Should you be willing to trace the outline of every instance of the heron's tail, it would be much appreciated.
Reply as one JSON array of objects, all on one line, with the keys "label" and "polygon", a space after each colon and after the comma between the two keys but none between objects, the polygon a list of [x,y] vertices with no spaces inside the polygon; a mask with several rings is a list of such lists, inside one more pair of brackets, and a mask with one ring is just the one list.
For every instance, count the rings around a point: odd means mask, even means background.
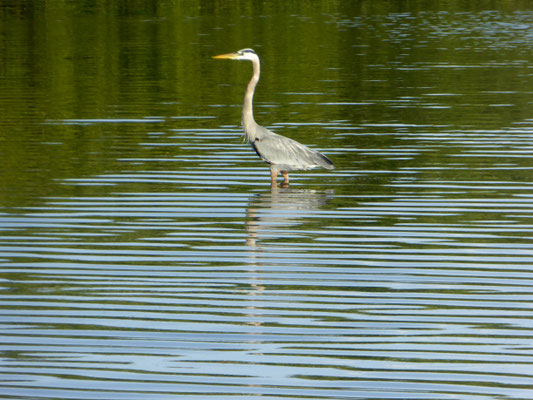
[{"label": "heron's tail", "polygon": [[319,165],[322,167],[330,170],[335,168],[335,167],[332,161],[327,157],[320,153],[317,153],[318,157],[319,156],[317,160]]}]

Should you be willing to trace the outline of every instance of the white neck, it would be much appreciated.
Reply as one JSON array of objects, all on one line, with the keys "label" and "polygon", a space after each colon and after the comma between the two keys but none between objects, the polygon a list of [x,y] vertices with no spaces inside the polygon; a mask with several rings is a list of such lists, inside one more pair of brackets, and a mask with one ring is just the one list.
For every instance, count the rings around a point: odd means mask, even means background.
[{"label": "white neck", "polygon": [[242,113],[242,120],[241,120],[245,135],[249,142],[255,140],[255,129],[257,125],[254,119],[253,114],[253,99],[255,88],[259,80],[260,74],[260,66],[259,57],[254,57],[256,58],[251,59],[253,66],[253,75],[247,87],[244,98]]}]

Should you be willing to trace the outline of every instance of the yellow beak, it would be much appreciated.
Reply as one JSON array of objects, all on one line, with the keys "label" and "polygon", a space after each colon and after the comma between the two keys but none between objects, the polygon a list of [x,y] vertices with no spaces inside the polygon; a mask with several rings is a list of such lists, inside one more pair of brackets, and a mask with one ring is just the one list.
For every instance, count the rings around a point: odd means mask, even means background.
[{"label": "yellow beak", "polygon": [[238,54],[236,53],[226,53],[228,54],[224,54],[213,56],[214,59],[234,59],[238,57]]}]

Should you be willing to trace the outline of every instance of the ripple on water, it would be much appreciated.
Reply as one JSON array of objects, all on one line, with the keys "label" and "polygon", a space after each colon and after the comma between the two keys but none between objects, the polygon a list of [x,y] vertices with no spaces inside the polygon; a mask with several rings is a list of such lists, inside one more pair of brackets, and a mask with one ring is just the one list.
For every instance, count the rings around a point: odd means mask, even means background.
[{"label": "ripple on water", "polygon": [[[500,188],[514,192],[520,186],[517,182],[449,183],[419,181],[416,185],[398,182],[398,194],[372,197],[298,188],[239,192],[110,192],[108,196],[51,198],[43,205],[0,216],[1,226],[15,229],[16,236],[7,231],[0,239],[9,290],[3,295],[2,331],[6,370],[2,392],[7,396],[150,398],[172,397],[239,396],[338,398],[355,395],[370,398],[448,398],[450,393],[461,398],[524,397],[528,396],[531,330],[532,251],[527,235],[531,226],[520,221],[533,205],[529,195],[489,198],[472,196],[483,187]],[[145,175],[106,176],[116,187],[154,176],[157,185],[180,180],[164,171]],[[436,190],[441,194],[410,195],[413,190]],[[473,195],[464,198],[458,187]],[[21,356],[9,356],[14,347]]]},{"label": "ripple on water", "polygon": [[[151,131],[117,139],[119,150],[109,153],[105,170],[57,178],[57,193],[0,212],[0,268],[2,272],[0,305],[1,397],[8,399],[125,399],[129,400],[220,399],[452,399],[479,400],[532,398],[533,244],[531,240],[533,199],[531,179],[532,119],[520,119],[506,128],[490,119],[496,115],[506,121],[524,117],[516,105],[529,94],[515,85],[488,87],[441,86],[441,77],[459,76],[470,83],[472,75],[511,68],[517,78],[526,74],[530,12],[488,13],[419,12],[361,16],[327,15],[347,39],[371,36],[387,49],[404,45],[394,60],[367,61],[361,75],[348,68],[319,80],[317,88],[285,93],[295,111],[320,116],[317,123],[281,122],[272,127],[278,132],[312,144],[334,158],[337,170],[294,173],[290,187],[269,191],[269,170],[241,140],[238,126],[220,124],[210,116],[193,116],[47,120],[44,125],[111,126],[130,133],[132,126],[146,126]],[[344,44],[365,56],[371,46],[351,41]],[[367,97],[352,97],[348,80],[353,87],[367,89]],[[502,53],[515,48],[520,60],[501,60]],[[439,57],[424,60],[428,48]],[[213,105],[211,109],[236,107],[225,103]],[[59,145],[62,141],[45,139],[48,145]],[[382,92],[393,78],[392,91]]]},{"label": "ripple on water", "polygon": [[[440,126],[364,125],[361,133],[382,129],[394,142],[394,146],[349,148],[342,151],[384,161],[407,155],[418,163],[389,170],[380,167],[341,168],[324,176],[320,171],[297,175],[290,189],[267,190],[268,173],[246,146],[235,142],[234,128],[215,140],[215,131],[174,131],[171,137],[157,135],[159,142],[143,142],[140,146],[150,148],[178,144],[192,152],[171,157],[123,158],[124,171],[62,180],[64,187],[95,186],[97,195],[48,197],[43,204],[0,214],[0,266],[5,274],[1,329],[5,371],[2,392],[7,397],[112,398],[138,399],[227,397],[308,398],[444,398],[487,399],[496,397],[527,398],[530,382],[533,274],[530,212],[533,207],[530,181],[482,175],[490,170],[513,167],[521,173],[524,167],[515,159],[499,166],[491,153],[474,167],[452,162],[457,156],[472,158],[483,145],[510,154],[530,139],[528,128],[504,131],[455,131]],[[419,157],[443,146],[447,149],[436,164]],[[354,178],[366,185],[364,192],[345,190]],[[472,179],[457,179],[449,172],[468,168]],[[313,183],[328,176],[328,188],[312,189]],[[199,161],[186,171],[179,165],[191,159]]]}]

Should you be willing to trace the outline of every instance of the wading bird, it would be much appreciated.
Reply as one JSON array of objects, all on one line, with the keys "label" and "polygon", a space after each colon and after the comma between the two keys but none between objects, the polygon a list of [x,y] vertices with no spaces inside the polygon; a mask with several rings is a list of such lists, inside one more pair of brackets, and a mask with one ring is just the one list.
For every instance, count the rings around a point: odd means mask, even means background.
[{"label": "wading bird", "polygon": [[289,171],[298,170],[305,170],[319,166],[328,169],[334,169],[332,161],[322,154],[292,139],[274,133],[255,122],[253,115],[253,95],[260,76],[260,59],[253,49],[243,49],[236,52],[214,56],[215,59],[250,60],[253,65],[253,75],[247,87],[244,98],[242,113],[242,125],[245,137],[258,155],[262,159],[270,165],[272,186],[277,186],[277,177],[280,171],[285,179],[283,183],[286,187],[289,182]]}]

